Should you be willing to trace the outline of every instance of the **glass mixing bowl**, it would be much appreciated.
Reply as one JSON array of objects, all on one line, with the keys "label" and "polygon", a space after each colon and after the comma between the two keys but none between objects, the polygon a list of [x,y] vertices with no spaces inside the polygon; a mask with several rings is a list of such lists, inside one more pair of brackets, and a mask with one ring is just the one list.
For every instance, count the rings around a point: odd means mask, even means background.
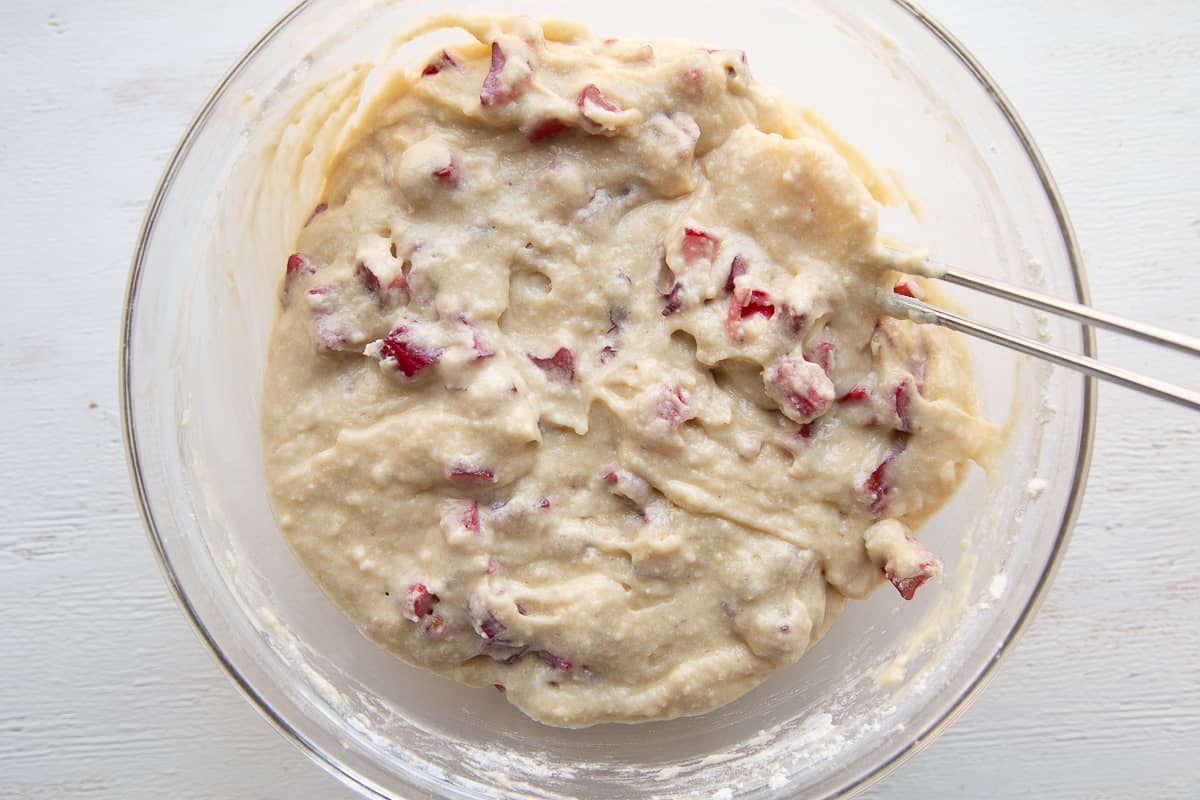
[{"label": "glass mixing bowl", "polygon": [[[997,87],[949,34],[906,1],[745,0],[735,8],[690,2],[505,0],[310,0],[286,15],[247,52],[213,93],[176,151],[150,206],[131,270],[121,362],[126,442],[143,515],[171,588],[222,665],[257,707],[322,766],[368,796],[462,798],[832,797],[853,794],[920,749],[955,717],[993,673],[1045,593],[1080,502],[1093,435],[1094,387],[1084,379],[972,342],[983,408],[992,419],[1011,421],[1010,444],[988,473],[975,469],[953,501],[922,530],[922,540],[945,558],[947,575],[905,604],[890,589],[851,605],[829,633],[797,664],[730,705],[700,717],[632,726],[604,725],[577,731],[553,730],[526,719],[494,692],[469,689],[405,665],[361,636],[302,567],[275,526],[264,485],[259,430],[262,367],[280,271],[297,229],[321,188],[310,175],[296,179],[288,207],[264,208],[247,184],[271,123],[317,79],[384,49],[387,38],[429,13],[447,9],[574,17],[603,35],[681,37],[746,51],[759,78],[812,107],[875,160],[892,166],[924,212],[884,211],[882,231],[976,272],[1087,302],[1080,260],[1062,205],[1036,147]],[[958,297],[974,317],[1088,353],[1093,345],[1084,329],[978,297]]]}]

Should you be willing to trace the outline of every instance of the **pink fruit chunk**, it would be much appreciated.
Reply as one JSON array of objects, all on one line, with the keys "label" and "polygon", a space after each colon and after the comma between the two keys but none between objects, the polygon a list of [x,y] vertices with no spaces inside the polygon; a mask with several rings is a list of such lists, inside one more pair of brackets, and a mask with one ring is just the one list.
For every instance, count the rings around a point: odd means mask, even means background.
[{"label": "pink fruit chunk", "polygon": [[452,159],[445,165],[437,169],[432,172],[433,177],[450,188],[454,188],[458,186],[459,180],[459,173],[457,163]]},{"label": "pink fruit chunk", "polygon": [[542,661],[549,666],[554,669],[566,671],[572,669],[573,663],[566,659],[545,651],[540,651],[539,655]]},{"label": "pink fruit chunk", "polygon": [[885,455],[881,461],[864,481],[862,486],[869,509],[875,516],[879,516],[886,508],[889,502],[889,497],[891,486],[888,480],[888,472],[891,465],[904,451],[906,444],[906,439],[900,439]]},{"label": "pink fruit chunk", "polygon": [[448,468],[446,475],[449,480],[456,481],[476,481],[495,482],[496,478],[493,470],[485,468],[469,467],[457,465]]},{"label": "pink fruit chunk", "polygon": [[811,422],[822,415],[829,409],[834,397],[833,385],[818,365],[795,357],[787,357],[764,371],[764,380],[768,396],[780,405],[781,412],[794,421],[802,424]]},{"label": "pink fruit chunk", "polygon": [[429,366],[437,362],[442,354],[441,350],[428,350],[410,340],[408,327],[398,326],[381,341],[379,347],[379,357],[381,362],[394,364],[397,370],[406,377],[411,378]]},{"label": "pink fruit chunk", "polygon": [[437,595],[429,592],[425,584],[417,582],[410,585],[407,592],[405,616],[411,620],[416,622],[429,615],[433,614],[435,605],[439,600]]},{"label": "pink fruit chunk", "polygon": [[809,422],[800,426],[797,432],[798,437],[806,440],[811,438],[814,432],[815,422]]},{"label": "pink fruit chunk", "polygon": [[903,599],[912,600],[916,591],[927,579],[935,574],[932,569],[934,563],[922,563],[923,571],[907,577],[901,577],[893,573],[885,571],[885,575],[896,588]]},{"label": "pink fruit chunk", "polygon": [[379,277],[363,262],[359,262],[356,269],[356,274],[360,279],[367,290],[373,293],[379,293],[381,287]]},{"label": "pink fruit chunk", "polygon": [[498,42],[493,42],[491,46],[491,59],[490,68],[482,86],[480,98],[481,104],[486,107],[504,104],[512,100],[515,94],[511,87],[505,86],[500,77],[506,63],[506,57]]},{"label": "pink fruit chunk", "polygon": [[904,432],[912,431],[910,403],[911,382],[907,379],[903,379],[895,388],[893,392],[893,406],[897,416],[897,430]]},{"label": "pink fruit chunk", "polygon": [[477,625],[477,628],[480,635],[490,640],[501,641],[507,629],[490,611],[485,610]]},{"label": "pink fruit chunk", "polygon": [[435,75],[444,70],[450,68],[454,68],[458,66],[456,62],[445,49],[437,57],[429,62],[422,71],[422,76],[425,77]]},{"label": "pink fruit chunk", "polygon": [[506,687],[499,683],[493,683],[492,685],[496,690],[502,694],[506,693]]},{"label": "pink fruit chunk", "polygon": [[901,280],[894,285],[893,292],[898,295],[915,298],[914,290],[910,284],[905,280]]},{"label": "pink fruit chunk", "polygon": [[477,501],[470,501],[460,515],[460,522],[465,529],[472,532],[478,532],[480,529],[480,523],[479,506]]},{"label": "pink fruit chunk", "polygon": [[670,316],[678,312],[682,307],[682,284],[676,283],[667,295],[666,293],[662,314],[665,317]]},{"label": "pink fruit chunk", "polygon": [[686,265],[691,266],[701,260],[710,261],[715,257],[718,243],[716,238],[707,232],[694,228],[686,227],[680,248]]},{"label": "pink fruit chunk", "polygon": [[812,360],[820,366],[826,375],[830,375],[834,355],[836,348],[832,342],[826,341],[822,341],[817,345],[815,357]]},{"label": "pink fruit chunk", "polygon": [[868,388],[862,384],[857,384],[838,399],[840,403],[854,403],[863,401],[867,399],[869,395]]},{"label": "pink fruit chunk", "polygon": [[656,406],[656,410],[659,417],[665,420],[672,429],[678,428],[682,423],[696,417],[695,412],[690,408],[684,395],[679,387],[662,384],[660,388],[660,395]]},{"label": "pink fruit chunk", "polygon": [[327,210],[328,207],[326,203],[322,202],[316,206],[305,223],[304,227],[308,227],[320,214]]},{"label": "pink fruit chunk", "polygon": [[309,259],[304,255],[300,253],[294,253],[289,256],[286,266],[286,278],[290,279],[302,274],[313,274],[316,270]]},{"label": "pink fruit chunk", "polygon": [[594,84],[587,84],[580,92],[577,99],[577,105],[580,110],[585,110],[589,103],[594,104],[605,110],[612,112],[620,111],[620,107],[605,98],[598,87]]},{"label": "pink fruit chunk", "polygon": [[705,77],[703,71],[697,67],[692,67],[685,70],[681,73],[681,79],[685,86],[692,91],[696,91],[702,88],[705,82]]},{"label": "pink fruit chunk", "polygon": [[317,268],[306,256],[300,253],[293,253],[287,259],[283,284],[280,294],[280,300],[282,304],[286,304],[289,297],[291,285],[297,277],[303,274],[315,274]]},{"label": "pink fruit chunk", "polygon": [[798,313],[792,308],[786,304],[781,307],[781,319],[786,329],[795,337],[799,337],[803,331],[807,323],[807,314],[803,313]]},{"label": "pink fruit chunk", "polygon": [[735,289],[735,279],[740,276],[746,274],[748,267],[747,263],[741,255],[735,255],[731,262],[730,269],[725,286],[726,292],[733,292]]},{"label": "pink fruit chunk", "polygon": [[775,311],[775,307],[766,293],[761,291],[742,288],[737,288],[731,297],[726,319],[726,331],[736,341],[742,341],[742,330],[741,321],[751,316],[760,315],[768,319],[773,318]]},{"label": "pink fruit chunk", "polygon": [[560,347],[551,357],[540,357],[531,353],[527,354],[530,360],[538,367],[552,376],[568,381],[573,381],[575,372],[573,351],[566,347]]},{"label": "pink fruit chunk", "polygon": [[545,510],[551,508],[551,502],[547,497],[543,497],[538,500],[537,506],[539,510]]},{"label": "pink fruit chunk", "polygon": [[531,142],[539,142],[552,138],[562,132],[568,127],[566,123],[557,118],[547,118],[536,123],[526,131],[527,140]]}]

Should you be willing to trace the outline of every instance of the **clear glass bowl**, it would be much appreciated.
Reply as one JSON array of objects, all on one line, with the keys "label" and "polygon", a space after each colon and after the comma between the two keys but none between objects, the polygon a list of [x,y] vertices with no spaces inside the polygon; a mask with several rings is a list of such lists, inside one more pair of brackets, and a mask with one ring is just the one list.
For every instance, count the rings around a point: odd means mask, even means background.
[{"label": "clear glass bowl", "polygon": [[[226,670],[264,714],[330,772],[369,796],[461,798],[834,797],[855,793],[927,744],[975,696],[1029,620],[1061,556],[1083,491],[1093,432],[1094,398],[1091,382],[973,343],[981,397],[989,417],[1011,421],[1010,445],[988,474],[976,469],[954,500],[923,529],[922,538],[946,560],[947,575],[905,605],[889,590],[854,604],[802,661],[723,709],[698,717],[635,726],[605,725],[581,731],[552,730],[526,719],[494,692],[468,689],[409,667],[363,638],[303,569],[276,528],[264,486],[259,433],[259,403],[266,338],[275,312],[274,290],[303,209],[311,209],[319,187],[309,178],[297,181],[288,208],[261,208],[248,188],[249,164],[272,120],[316,78],[382,50],[388,37],[431,12],[452,9],[574,17],[603,35],[680,37],[746,50],[759,78],[816,109],[873,159],[891,165],[923,207],[923,222],[894,209],[882,215],[884,232],[983,274],[1087,301],[1080,260],[1062,205],[1036,148],[999,90],[952,36],[903,0],[827,0],[744,0],[732,13],[722,4],[620,0],[581,2],[311,0],[286,15],[245,54],[206,103],[171,161],[148,212],[129,282],[121,363],[125,433],[134,482],[150,536],[174,593]],[[972,315],[1070,349],[1093,349],[1085,330],[977,297],[962,299]]]}]

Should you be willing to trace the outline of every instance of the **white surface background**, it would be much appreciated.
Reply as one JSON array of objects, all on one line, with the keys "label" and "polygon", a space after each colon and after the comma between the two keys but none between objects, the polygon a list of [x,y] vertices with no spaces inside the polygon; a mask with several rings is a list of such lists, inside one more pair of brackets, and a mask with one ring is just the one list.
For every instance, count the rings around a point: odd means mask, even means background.
[{"label": "white surface background", "polygon": [[[0,296],[8,298],[0,316],[0,798],[264,798],[298,800],[351,797],[259,718],[201,646],[158,575],[131,497],[120,441],[116,380],[118,325],[128,263],[147,200],[172,149],[207,93],[237,56],[284,8],[285,0],[207,0],[201,4],[152,0],[1,0],[0,19]],[[869,798],[1196,798],[1200,777],[1200,416],[1104,386],[1098,447],[1086,506],[1054,588],[1038,620],[983,697],[946,735],[868,794]],[[961,37],[1008,92],[1041,145],[1065,196],[1085,251],[1097,306],[1200,334],[1200,4],[1195,0],[926,0],[927,8]],[[1105,357],[1200,386],[1200,370],[1184,360],[1102,336]]]}]

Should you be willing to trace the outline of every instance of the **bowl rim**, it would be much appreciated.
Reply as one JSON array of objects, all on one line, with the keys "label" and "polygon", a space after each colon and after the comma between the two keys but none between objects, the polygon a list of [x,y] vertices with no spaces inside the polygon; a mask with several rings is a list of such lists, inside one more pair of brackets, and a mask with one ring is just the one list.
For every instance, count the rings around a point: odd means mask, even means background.
[{"label": "bowl rim", "polygon": [[[148,244],[155,230],[161,206],[197,136],[213,112],[219,99],[252,59],[315,0],[301,0],[283,14],[234,62],[211,92],[188,125],[157,184],[140,227],[127,282],[120,333],[118,373],[119,403],[126,461],[140,516],[166,582],[198,636],[246,699],[284,736],[329,774],[361,794],[381,800],[394,798],[342,764],[336,757],[308,738],[271,705],[222,649],[183,588],[161,536],[144,479],[134,422],[131,364],[134,314]],[[824,796],[824,800],[855,796],[921,752],[971,706],[1015,647],[1043,603],[1062,560],[1083,502],[1094,447],[1097,395],[1095,378],[1082,376],[1082,414],[1072,486],[1048,560],[1023,609],[983,667],[944,713],[910,736],[911,742],[866,772]],[[981,64],[954,35],[911,0],[888,0],[926,28],[984,88],[1018,140],[1036,174],[1052,210],[1065,248],[1077,301],[1089,305],[1090,298],[1081,251],[1061,195],[1039,148],[1008,98]],[[1079,326],[1084,355],[1095,356],[1096,343],[1093,329]]]}]

